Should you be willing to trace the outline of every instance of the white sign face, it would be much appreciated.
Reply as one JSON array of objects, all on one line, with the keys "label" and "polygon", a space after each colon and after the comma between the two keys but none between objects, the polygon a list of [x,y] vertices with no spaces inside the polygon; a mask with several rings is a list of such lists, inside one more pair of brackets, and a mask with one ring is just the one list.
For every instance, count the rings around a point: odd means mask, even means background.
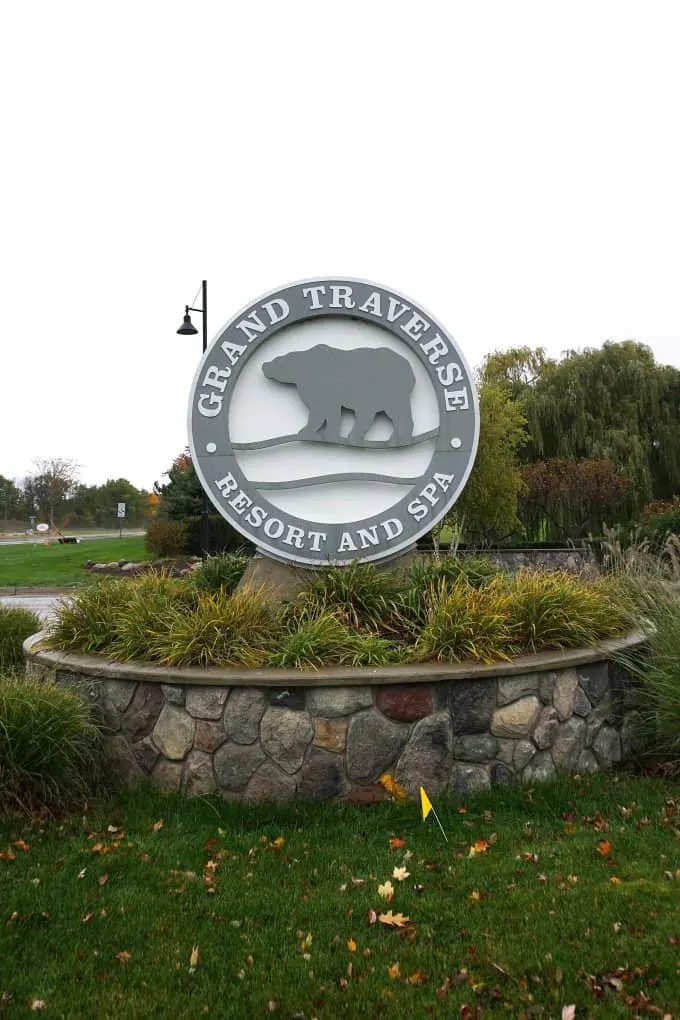
[{"label": "white sign face", "polygon": [[119,502],[117,505],[117,518],[124,518],[126,515],[126,502]]},{"label": "white sign face", "polygon": [[474,462],[479,434],[478,399],[471,373],[457,345],[436,320],[412,301],[382,286],[351,279],[309,280],[275,290],[247,307],[221,330],[204,356],[192,386],[189,413],[189,437],[192,459],[202,484],[218,511],[265,554],[309,566],[386,559],[412,546],[442,518],[459,497]]},{"label": "white sign face", "polygon": [[41,523],[36,526],[36,531],[43,533],[49,531],[49,525],[45,523]]}]

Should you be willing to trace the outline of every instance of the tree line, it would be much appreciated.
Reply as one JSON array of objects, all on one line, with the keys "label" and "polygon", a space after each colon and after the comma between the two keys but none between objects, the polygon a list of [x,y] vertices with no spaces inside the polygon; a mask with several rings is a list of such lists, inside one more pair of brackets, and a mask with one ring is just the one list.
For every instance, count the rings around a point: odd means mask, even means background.
[{"label": "tree line", "polygon": [[126,503],[125,526],[143,526],[159,501],[154,494],[137,488],[125,478],[111,479],[100,485],[87,485],[79,482],[78,467],[73,460],[53,457],[35,460],[35,470],[19,481],[0,476],[0,531],[26,529],[38,523],[46,523],[52,528],[109,528],[118,526],[117,509],[120,502]]}]

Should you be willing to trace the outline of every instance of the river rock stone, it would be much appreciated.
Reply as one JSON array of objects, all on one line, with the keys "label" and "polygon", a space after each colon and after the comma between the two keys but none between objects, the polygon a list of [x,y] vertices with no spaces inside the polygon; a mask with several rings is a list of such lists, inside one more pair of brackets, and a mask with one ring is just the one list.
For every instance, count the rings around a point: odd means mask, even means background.
[{"label": "river rock stone", "polygon": [[376,697],[376,707],[386,716],[397,721],[410,722],[424,718],[432,712],[432,699],[430,689],[427,685],[421,684],[397,685],[379,688]]},{"label": "river rock stone", "polygon": [[574,697],[573,708],[574,714],[575,714],[581,717],[587,717],[592,710],[592,706],[584,691],[579,685],[576,689]]},{"label": "river rock stone", "polygon": [[455,737],[453,757],[458,760],[473,762],[487,762],[498,754],[499,741],[489,734],[472,734]]},{"label": "river rock stone", "polygon": [[532,735],[534,741],[537,747],[542,750],[550,748],[559,727],[559,721],[557,712],[554,707],[548,706],[542,709]]},{"label": "river rock stone", "polygon": [[500,762],[507,765],[512,765],[516,742],[514,740],[502,739],[497,741],[498,746],[497,757]]},{"label": "river rock stone", "polygon": [[261,803],[265,802],[284,803],[292,799],[296,792],[296,780],[294,776],[283,773],[272,761],[266,761],[258,769],[248,783],[243,799],[245,803]]},{"label": "river rock stone", "polygon": [[616,762],[621,761],[621,741],[619,735],[616,730],[610,727],[603,727],[599,732],[593,742],[592,747],[602,768],[610,768]]},{"label": "river rock stone", "polygon": [[314,728],[314,745],[331,752],[344,752],[346,744],[346,738],[349,722],[348,718],[339,717],[331,719],[314,718],[313,722]]},{"label": "river rock stone", "polygon": [[536,748],[531,740],[524,739],[516,742],[513,759],[513,764],[515,768],[521,771],[536,754]]},{"label": "river rock stone", "polygon": [[579,756],[576,766],[576,772],[579,774],[591,774],[596,772],[599,770],[599,766],[594,754],[589,749],[584,749]]},{"label": "river rock stone", "polygon": [[163,789],[172,792],[179,792],[181,784],[183,764],[179,762],[172,762],[161,758],[157,763],[153,771],[152,776],[155,783]]},{"label": "river rock stone", "polygon": [[507,786],[514,785],[517,781],[517,775],[510,767],[500,762],[494,762],[491,767],[491,781],[493,785]]},{"label": "river rock stone", "polygon": [[179,706],[184,705],[186,692],[183,687],[175,685],[168,685],[162,684],[161,689],[166,701]]},{"label": "river rock stone", "polygon": [[260,743],[262,748],[283,771],[291,775],[298,771],[303,761],[307,748],[315,735],[309,714],[284,708],[275,708],[270,705],[265,712],[260,725]]},{"label": "river rock stone", "polygon": [[167,702],[164,706],[153,732],[153,741],[166,759],[175,761],[184,759],[193,744],[195,728],[195,721],[182,709]]},{"label": "river rock stone", "polygon": [[343,793],[345,785],[342,755],[330,752],[316,747],[312,747],[299,775],[298,792],[300,797],[307,800],[328,800],[338,797]]},{"label": "river rock stone", "polygon": [[572,717],[560,726],[553,742],[552,749],[552,756],[555,765],[562,770],[573,771],[581,753],[583,751],[586,731],[586,724],[584,720],[577,717]]},{"label": "river rock stone", "polygon": [[450,717],[448,711],[440,711],[421,720],[414,726],[409,740],[402,753],[395,772],[395,780],[412,796],[417,795],[419,787],[423,785],[429,791],[436,793],[443,792],[446,787],[452,753],[453,737]]},{"label": "river rock stone", "polygon": [[558,715],[560,721],[563,722],[570,718],[574,710],[574,700],[578,684],[578,678],[575,669],[567,669],[559,672],[556,678],[553,695],[553,703]]},{"label": "river rock stone", "polygon": [[522,775],[522,779],[524,783],[545,782],[554,778],[556,774],[555,767],[551,755],[549,751],[539,751],[524,769]]},{"label": "river rock stone", "polygon": [[496,703],[497,691],[497,681],[493,678],[483,680],[462,680],[452,682],[449,688],[448,697],[448,707],[451,714],[454,734],[487,732]]},{"label": "river rock stone", "polygon": [[197,719],[216,720],[220,718],[229,692],[228,688],[207,687],[192,687],[186,694],[186,710],[193,717]]},{"label": "river rock stone", "polygon": [[188,756],[185,764],[182,782],[182,786],[185,793],[190,796],[197,795],[206,795],[214,792],[216,787],[212,756],[205,752],[198,750],[192,750]]},{"label": "river rock stone", "polygon": [[127,710],[134,695],[136,688],[135,682],[108,679],[101,682],[102,698],[111,704],[112,707],[119,713],[123,713]]},{"label": "river rock stone", "polygon": [[408,726],[391,721],[373,708],[353,716],[350,721],[346,744],[346,768],[348,776],[355,782],[368,783],[376,779],[395,759],[405,744],[408,734]]},{"label": "river rock stone", "polygon": [[609,673],[607,663],[597,663],[579,667],[578,676],[580,684],[591,703],[595,706],[605,695],[609,689]]},{"label": "river rock stone", "polygon": [[371,689],[367,687],[340,687],[338,688],[317,688],[309,691],[307,705],[309,711],[314,715],[328,718],[348,716],[364,708],[372,706],[373,700]]},{"label": "river rock stone", "polygon": [[509,704],[527,695],[538,693],[539,683],[539,678],[537,674],[528,674],[515,677],[498,679],[498,697],[497,702],[499,707]]},{"label": "river rock stone", "polygon": [[448,791],[460,797],[476,791],[488,789],[491,784],[489,767],[476,764],[455,763],[452,769],[449,784]]},{"label": "river rock stone", "polygon": [[597,734],[604,725],[613,722],[614,718],[614,712],[610,697],[606,697],[591,711],[586,720],[586,736],[585,738],[586,746],[591,746]]},{"label": "river rock stone", "polygon": [[268,692],[268,698],[269,704],[278,707],[284,707],[296,711],[303,711],[305,707],[306,693],[304,688],[281,689],[270,689]]},{"label": "river rock stone", "polygon": [[539,715],[540,709],[540,704],[537,696],[531,695],[496,710],[493,716],[491,724],[491,733],[497,737],[516,738],[528,735],[531,731]]},{"label": "river rock stone", "polygon": [[251,688],[232,688],[224,710],[223,721],[224,730],[228,739],[241,744],[252,744],[258,739],[260,723],[267,706],[267,700],[263,693]]},{"label": "river rock stone", "polygon": [[164,703],[163,694],[159,685],[151,683],[139,683],[126,711],[121,720],[121,729],[132,743],[140,740],[151,732],[159,716]]},{"label": "river rock stone", "polygon": [[225,742],[227,738],[222,723],[203,720],[196,721],[196,729],[194,739],[194,745],[197,749],[208,752],[213,752]]},{"label": "river rock stone", "polygon": [[133,745],[132,748],[136,761],[142,771],[147,775],[151,773],[159,757],[159,752],[150,737],[145,737],[139,742]]},{"label": "river rock stone", "polygon": [[213,759],[215,776],[218,786],[227,791],[236,793],[245,789],[254,772],[265,762],[266,756],[258,744],[245,745],[236,743],[228,743],[222,745],[214,754]]},{"label": "river rock stone", "polygon": [[557,674],[552,671],[540,675],[539,680],[539,695],[541,702],[545,705],[552,705],[554,688],[556,678]]}]

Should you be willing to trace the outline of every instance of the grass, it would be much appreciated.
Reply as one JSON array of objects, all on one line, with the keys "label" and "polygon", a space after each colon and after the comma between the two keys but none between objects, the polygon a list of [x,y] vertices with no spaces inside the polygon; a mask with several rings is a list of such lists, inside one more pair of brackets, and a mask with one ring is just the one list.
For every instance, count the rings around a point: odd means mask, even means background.
[{"label": "grass", "polygon": [[38,617],[33,613],[25,609],[0,605],[0,675],[7,670],[14,670],[23,664],[23,643],[26,638],[40,630],[41,625]]},{"label": "grass", "polygon": [[[561,1017],[563,1006],[576,1005],[576,1016],[618,1018],[669,1014],[680,1000],[678,961],[680,882],[676,872],[680,785],[654,780],[597,776],[531,788],[487,792],[468,799],[464,806],[433,799],[450,841],[445,843],[431,816],[424,824],[415,804],[382,804],[370,809],[338,805],[245,808],[217,801],[166,796],[142,788],[57,821],[0,823],[0,1016],[25,1017],[42,1003],[45,1016],[138,1018],[151,1016],[245,1018],[275,1015],[294,1017]],[[400,913],[410,919],[402,929],[369,920],[369,911]],[[395,896],[388,905],[377,891],[389,879]],[[395,866],[409,872],[403,882],[392,876]]]},{"label": "grass", "polygon": [[125,537],[90,540],[84,540],[77,544],[67,545],[37,543],[12,545],[0,543],[0,587],[57,587],[82,583],[88,576],[82,565],[89,559],[95,562],[109,562],[124,559],[130,561],[143,561],[148,559],[143,537]]}]

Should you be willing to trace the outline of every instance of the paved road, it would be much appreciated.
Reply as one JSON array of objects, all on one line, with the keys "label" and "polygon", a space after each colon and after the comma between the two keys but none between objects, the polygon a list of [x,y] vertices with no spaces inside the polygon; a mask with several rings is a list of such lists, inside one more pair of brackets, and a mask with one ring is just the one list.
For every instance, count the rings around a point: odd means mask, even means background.
[{"label": "paved road", "polygon": [[[55,536],[39,534],[7,538],[0,538],[0,548],[5,545],[28,544],[42,542],[50,538],[54,540]],[[103,533],[79,534],[75,536],[82,540],[108,539],[118,537],[119,533],[117,530]],[[144,535],[146,531],[137,529],[135,530],[123,530],[123,537],[140,537]]]},{"label": "paved road", "polygon": [[0,604],[28,609],[36,614],[42,621],[46,621],[49,617],[55,604],[60,596],[56,595],[21,595],[19,596],[0,596]]}]

